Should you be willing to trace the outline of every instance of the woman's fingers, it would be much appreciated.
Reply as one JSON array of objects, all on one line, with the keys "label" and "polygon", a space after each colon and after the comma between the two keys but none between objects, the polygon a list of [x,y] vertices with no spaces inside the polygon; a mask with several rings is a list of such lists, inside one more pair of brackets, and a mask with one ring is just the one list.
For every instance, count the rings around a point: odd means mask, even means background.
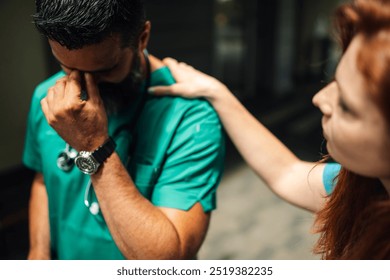
[{"label": "woman's fingers", "polygon": [[188,98],[192,98],[191,93],[186,84],[181,83],[177,83],[169,86],[160,86],[150,87],[148,90],[149,93],[155,95],[160,96],[165,95],[182,96]]},{"label": "woman's fingers", "polygon": [[202,72],[197,70],[191,66],[183,62],[179,62],[175,59],[169,57],[164,59],[163,60],[164,64],[169,68],[173,76],[177,83],[170,86],[158,86],[149,88],[149,93],[156,95],[174,95],[181,96],[187,98],[197,98],[204,97],[206,98],[211,97],[219,92],[222,87],[223,89],[223,84],[216,79]]}]

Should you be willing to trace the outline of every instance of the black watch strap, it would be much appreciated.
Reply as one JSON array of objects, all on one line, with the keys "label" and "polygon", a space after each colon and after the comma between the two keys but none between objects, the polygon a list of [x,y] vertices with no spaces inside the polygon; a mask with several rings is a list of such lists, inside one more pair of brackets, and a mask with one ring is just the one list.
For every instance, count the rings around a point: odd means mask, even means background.
[{"label": "black watch strap", "polygon": [[101,164],[115,151],[116,145],[115,141],[110,137],[104,142],[104,144],[97,148],[92,154],[92,155],[96,161],[100,164]]}]

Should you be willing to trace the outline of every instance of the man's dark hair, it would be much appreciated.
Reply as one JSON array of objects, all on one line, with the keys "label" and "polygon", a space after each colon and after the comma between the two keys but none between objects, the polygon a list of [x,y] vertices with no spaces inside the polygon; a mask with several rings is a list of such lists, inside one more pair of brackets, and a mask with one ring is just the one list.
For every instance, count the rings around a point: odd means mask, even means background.
[{"label": "man's dark hair", "polygon": [[112,34],[120,34],[123,47],[128,46],[137,48],[137,40],[141,32],[145,22],[145,14],[143,0],[36,0],[36,12],[33,16],[34,22],[39,31],[48,38],[57,42],[69,49],[79,49],[85,46],[99,43]]}]

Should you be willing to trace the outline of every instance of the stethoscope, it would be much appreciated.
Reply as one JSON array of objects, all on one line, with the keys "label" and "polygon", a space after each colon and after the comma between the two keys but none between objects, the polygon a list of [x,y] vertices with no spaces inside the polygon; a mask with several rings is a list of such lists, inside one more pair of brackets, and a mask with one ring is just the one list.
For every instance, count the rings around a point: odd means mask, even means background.
[{"label": "stethoscope", "polygon": [[68,172],[73,168],[75,159],[78,154],[78,152],[71,147],[67,142],[66,145],[63,151],[58,155],[57,160],[57,167],[63,171]]},{"label": "stethoscope", "polygon": [[[123,128],[123,129],[127,129],[130,133],[130,140],[132,137],[132,135],[139,116],[144,106],[146,99],[147,95],[147,91],[150,86],[151,82],[151,68],[147,50],[144,48],[143,53],[146,64],[146,80],[143,92],[141,96],[141,99],[133,115],[131,122],[126,127],[121,127],[117,130],[119,131]],[[57,167],[61,170],[65,172],[71,171],[75,164],[74,161],[78,154],[78,152],[74,149],[67,143],[66,144],[64,150],[58,155],[57,160]],[[92,215],[97,216],[100,211],[100,207],[97,201],[90,202],[92,201],[92,195],[91,188],[92,184],[91,179],[89,179],[84,193],[84,204],[89,210]],[[131,140],[130,146],[134,144]],[[130,151],[132,150],[130,147]]]}]

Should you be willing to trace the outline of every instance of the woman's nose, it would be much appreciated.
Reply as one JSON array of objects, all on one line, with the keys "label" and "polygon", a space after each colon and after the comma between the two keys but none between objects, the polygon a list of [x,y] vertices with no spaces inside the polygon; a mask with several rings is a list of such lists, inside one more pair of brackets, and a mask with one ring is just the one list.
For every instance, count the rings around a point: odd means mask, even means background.
[{"label": "woman's nose", "polygon": [[335,90],[337,90],[337,86],[335,82],[333,82],[321,90],[313,97],[312,101],[314,105],[320,109],[320,110],[324,115],[329,117],[332,113],[333,109],[331,101],[333,99],[331,98],[334,93]]}]

